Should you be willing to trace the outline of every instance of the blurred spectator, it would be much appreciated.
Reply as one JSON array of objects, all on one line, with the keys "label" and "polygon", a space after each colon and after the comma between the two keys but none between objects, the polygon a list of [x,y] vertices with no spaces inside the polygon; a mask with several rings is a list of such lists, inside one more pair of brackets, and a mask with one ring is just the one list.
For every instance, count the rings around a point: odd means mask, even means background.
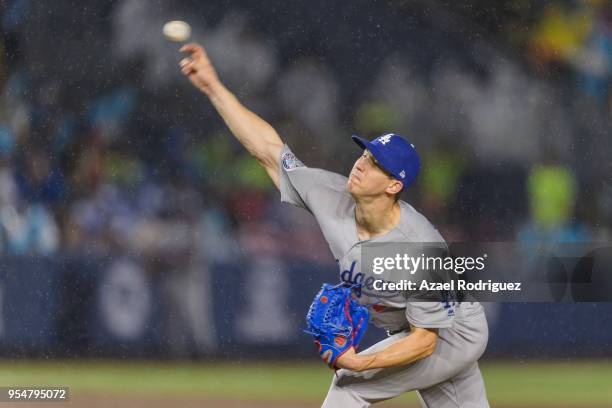
[{"label": "blurred spectator", "polygon": [[539,165],[532,168],[528,178],[528,195],[530,202],[530,207],[532,218],[537,225],[544,229],[549,229],[558,227],[569,222],[573,214],[577,190],[576,181],[570,170],[562,166],[553,164]]},{"label": "blurred spectator", "polygon": [[335,140],[329,136],[338,134],[339,124],[338,116],[339,112],[339,96],[338,83],[330,69],[312,58],[303,58],[281,75],[278,85],[279,103],[285,114],[293,116],[312,133],[313,140],[324,155],[332,151]]},{"label": "blurred spectator", "polygon": [[64,198],[65,193],[64,178],[59,168],[51,163],[50,152],[44,151],[35,147],[29,150],[27,156],[21,158],[21,168],[17,175],[17,182],[21,195],[25,200],[39,203],[50,206],[57,203]]},{"label": "blurred spectator", "polygon": [[536,64],[543,66],[562,63],[573,59],[592,28],[593,22],[593,10],[587,6],[586,1],[578,1],[577,5],[569,6],[562,3],[550,3],[545,9],[541,19],[534,29],[530,43],[532,54]]},{"label": "blurred spectator", "polygon": [[527,184],[531,220],[518,233],[519,240],[523,242],[579,242],[588,240],[590,235],[582,221],[574,218],[577,195],[577,185],[575,177],[569,169],[561,165],[553,163],[547,163],[532,167]]},{"label": "blurred spectator", "polygon": [[585,92],[596,98],[603,104],[611,102],[610,83],[612,75],[612,5],[608,5],[596,18],[594,22],[593,27],[584,45],[573,62],[578,71],[581,87]]},{"label": "blurred spectator", "polygon": [[9,253],[21,255],[36,254],[50,255],[60,248],[59,233],[55,221],[52,216],[45,207],[40,204],[36,203],[31,205],[27,205],[21,204],[16,207],[4,207],[0,212],[0,223],[5,244],[5,248]]},{"label": "blurred spectator", "polygon": [[461,242],[467,238],[461,228],[450,215],[451,210],[455,201],[466,163],[461,154],[448,145],[441,144],[424,153],[423,161],[429,164],[424,168],[417,183],[420,193],[419,208],[440,231],[448,242]]}]

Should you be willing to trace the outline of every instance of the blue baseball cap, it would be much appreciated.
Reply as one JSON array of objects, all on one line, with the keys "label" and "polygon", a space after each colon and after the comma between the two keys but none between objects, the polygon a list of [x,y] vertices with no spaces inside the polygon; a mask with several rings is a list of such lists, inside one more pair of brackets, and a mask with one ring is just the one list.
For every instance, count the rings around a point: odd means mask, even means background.
[{"label": "blue baseball cap", "polygon": [[391,133],[382,135],[371,141],[356,135],[352,135],[352,140],[356,143],[363,149],[369,150],[381,167],[395,178],[403,183],[404,188],[410,185],[414,181],[418,174],[420,169],[420,158],[414,147],[414,145],[400,135]]}]

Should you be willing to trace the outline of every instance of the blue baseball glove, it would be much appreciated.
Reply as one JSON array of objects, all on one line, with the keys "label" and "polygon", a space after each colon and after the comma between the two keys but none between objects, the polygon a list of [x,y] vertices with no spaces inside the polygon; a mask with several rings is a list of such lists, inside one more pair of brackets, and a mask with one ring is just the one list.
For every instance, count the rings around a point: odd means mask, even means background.
[{"label": "blue baseball glove", "polygon": [[366,330],[369,319],[368,309],[352,299],[350,288],[338,285],[334,286],[326,283],[316,296],[309,309],[306,319],[309,333],[314,337],[314,342],[318,346],[320,355],[330,368],[336,368],[335,363],[340,356],[352,347],[356,350]]}]

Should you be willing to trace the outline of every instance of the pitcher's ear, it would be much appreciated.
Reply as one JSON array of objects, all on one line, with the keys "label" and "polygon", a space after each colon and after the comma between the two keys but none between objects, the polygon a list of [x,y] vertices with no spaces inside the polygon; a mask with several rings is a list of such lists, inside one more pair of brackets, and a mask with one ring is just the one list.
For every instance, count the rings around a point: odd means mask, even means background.
[{"label": "pitcher's ear", "polygon": [[403,188],[403,184],[401,181],[393,179],[392,181],[387,188],[387,192],[391,194],[397,194],[401,192]]}]

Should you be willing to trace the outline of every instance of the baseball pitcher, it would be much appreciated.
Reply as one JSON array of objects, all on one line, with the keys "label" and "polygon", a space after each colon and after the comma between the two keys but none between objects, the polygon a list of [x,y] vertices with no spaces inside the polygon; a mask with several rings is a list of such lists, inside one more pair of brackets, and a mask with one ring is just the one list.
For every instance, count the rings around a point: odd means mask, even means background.
[{"label": "baseball pitcher", "polygon": [[[483,408],[488,406],[484,384],[477,362],[487,345],[488,329],[482,306],[475,302],[452,304],[438,302],[413,302],[404,296],[385,297],[371,288],[374,277],[371,270],[360,264],[362,246],[373,243],[445,243],[438,231],[408,203],[398,199],[399,193],[413,182],[420,168],[419,158],[414,146],[401,136],[394,134],[383,135],[372,141],[353,135],[353,141],[364,151],[355,162],[348,178],[325,170],[306,167],[283,142],[272,126],[242,105],[220,81],[204,49],[199,44],[187,44],[181,50],[189,55],[180,62],[181,70],[198,89],[206,94],[233,134],[261,164],[281,193],[281,200],[306,209],[315,217],[340,268],[340,279],[350,287],[359,286],[354,294],[325,285],[308,312],[308,320],[321,350],[321,357],[332,367],[337,369],[323,406],[336,408],[367,407],[374,403],[392,398],[409,391],[416,391],[423,407],[442,407]],[[355,349],[367,322],[388,330],[389,337],[358,354]],[[352,311],[337,316],[336,321],[328,318],[337,310]],[[325,327],[337,327],[331,339]],[[360,326],[356,326],[354,315],[359,316]],[[324,325],[315,325],[325,318]]]}]

